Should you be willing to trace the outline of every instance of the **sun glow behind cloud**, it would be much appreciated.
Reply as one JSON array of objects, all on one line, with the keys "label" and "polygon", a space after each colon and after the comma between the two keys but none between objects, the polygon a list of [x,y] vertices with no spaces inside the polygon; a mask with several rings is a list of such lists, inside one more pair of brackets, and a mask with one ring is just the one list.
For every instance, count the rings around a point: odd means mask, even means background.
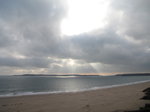
[{"label": "sun glow behind cloud", "polygon": [[109,6],[109,2],[106,0],[68,0],[68,7],[69,7],[68,11],[68,15],[67,17],[63,19],[61,26],[61,30],[63,35],[76,35],[82,33],[91,31],[99,28],[103,28],[107,23],[105,20],[106,14],[107,16],[107,11]]},{"label": "sun glow behind cloud", "polygon": [[150,31],[149,33],[150,25],[149,19],[150,17],[150,0],[118,0],[116,3],[116,0],[12,0],[1,0],[0,3],[0,64],[0,75],[16,74],[37,73],[91,73],[122,72],[150,72]]}]

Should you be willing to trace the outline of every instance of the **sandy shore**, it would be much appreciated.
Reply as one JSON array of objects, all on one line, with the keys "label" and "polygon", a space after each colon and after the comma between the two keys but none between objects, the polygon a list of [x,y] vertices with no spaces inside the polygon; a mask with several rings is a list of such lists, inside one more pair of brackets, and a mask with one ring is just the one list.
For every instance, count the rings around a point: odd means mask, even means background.
[{"label": "sandy shore", "polygon": [[74,93],[65,93],[57,94],[41,95],[27,96],[23,96],[4,98],[0,98],[0,112],[121,112],[124,110],[130,110],[137,109],[149,101],[140,100],[140,98],[145,94],[141,91],[146,88],[150,87],[150,82],[146,82],[146,83],[137,84],[119,87],[110,88],[106,89],[95,90],[91,91]]}]

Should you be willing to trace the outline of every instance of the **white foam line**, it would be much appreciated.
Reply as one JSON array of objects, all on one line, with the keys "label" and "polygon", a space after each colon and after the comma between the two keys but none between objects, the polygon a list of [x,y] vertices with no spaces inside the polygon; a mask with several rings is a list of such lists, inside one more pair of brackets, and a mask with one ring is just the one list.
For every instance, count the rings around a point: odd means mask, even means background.
[{"label": "white foam line", "polygon": [[9,97],[24,96],[39,95],[55,94],[70,93],[76,93],[90,91],[104,89],[110,88],[119,87],[130,85],[138,84],[148,82],[150,82],[150,80],[146,80],[144,81],[139,81],[128,83],[120,84],[116,85],[112,85],[99,87],[95,87],[87,89],[78,90],[72,91],[53,91],[49,92],[51,91],[47,92],[28,92],[14,93],[16,94],[12,93],[7,94],[3,95],[0,95],[0,98],[5,97]]},{"label": "white foam line", "polygon": [[143,81],[139,81],[128,83],[121,84],[108,86],[99,87],[95,87],[91,89],[93,90],[102,89],[112,88],[117,87],[127,86],[129,85],[140,84],[141,83],[150,82],[150,80],[147,80]]}]

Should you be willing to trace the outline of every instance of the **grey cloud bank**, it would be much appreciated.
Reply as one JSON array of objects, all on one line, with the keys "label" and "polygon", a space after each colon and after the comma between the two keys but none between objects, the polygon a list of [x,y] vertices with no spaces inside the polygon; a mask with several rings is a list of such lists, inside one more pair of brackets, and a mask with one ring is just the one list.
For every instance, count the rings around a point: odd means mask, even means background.
[{"label": "grey cloud bank", "polygon": [[23,1],[17,0],[4,0],[0,2],[0,74],[11,74],[34,73],[72,73],[115,72],[150,72],[150,31],[149,33],[150,25],[149,21],[150,19],[150,0],[110,0],[110,7],[106,19],[108,23],[103,29],[99,29],[89,32],[77,35],[64,37],[62,39],[60,26],[63,19],[66,17],[68,9],[67,5],[67,1],[63,0],[27,0]]}]

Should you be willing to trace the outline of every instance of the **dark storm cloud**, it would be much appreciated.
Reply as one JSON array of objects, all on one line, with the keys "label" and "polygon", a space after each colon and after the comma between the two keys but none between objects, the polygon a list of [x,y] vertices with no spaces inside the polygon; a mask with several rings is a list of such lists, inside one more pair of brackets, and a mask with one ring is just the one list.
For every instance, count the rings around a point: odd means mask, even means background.
[{"label": "dark storm cloud", "polygon": [[[97,72],[91,64],[94,63],[99,72],[150,72],[150,31],[149,33],[150,25],[149,21],[150,19],[150,0],[110,0],[110,6],[108,12],[109,12],[106,19],[108,23],[103,29],[99,29],[86,33],[68,37],[62,39],[61,35],[60,26],[62,19],[66,17],[67,11],[67,6],[64,0],[23,0],[25,1],[17,0],[1,0],[0,3],[0,64],[0,70],[4,70],[13,71],[14,67],[17,67],[21,69],[25,69],[29,67],[36,68],[45,68],[49,73],[54,72]],[[78,60],[76,62],[76,66],[72,67],[66,62],[70,60],[66,60],[64,64],[63,59],[70,59]],[[19,58],[19,56],[24,56],[24,58]]]}]

